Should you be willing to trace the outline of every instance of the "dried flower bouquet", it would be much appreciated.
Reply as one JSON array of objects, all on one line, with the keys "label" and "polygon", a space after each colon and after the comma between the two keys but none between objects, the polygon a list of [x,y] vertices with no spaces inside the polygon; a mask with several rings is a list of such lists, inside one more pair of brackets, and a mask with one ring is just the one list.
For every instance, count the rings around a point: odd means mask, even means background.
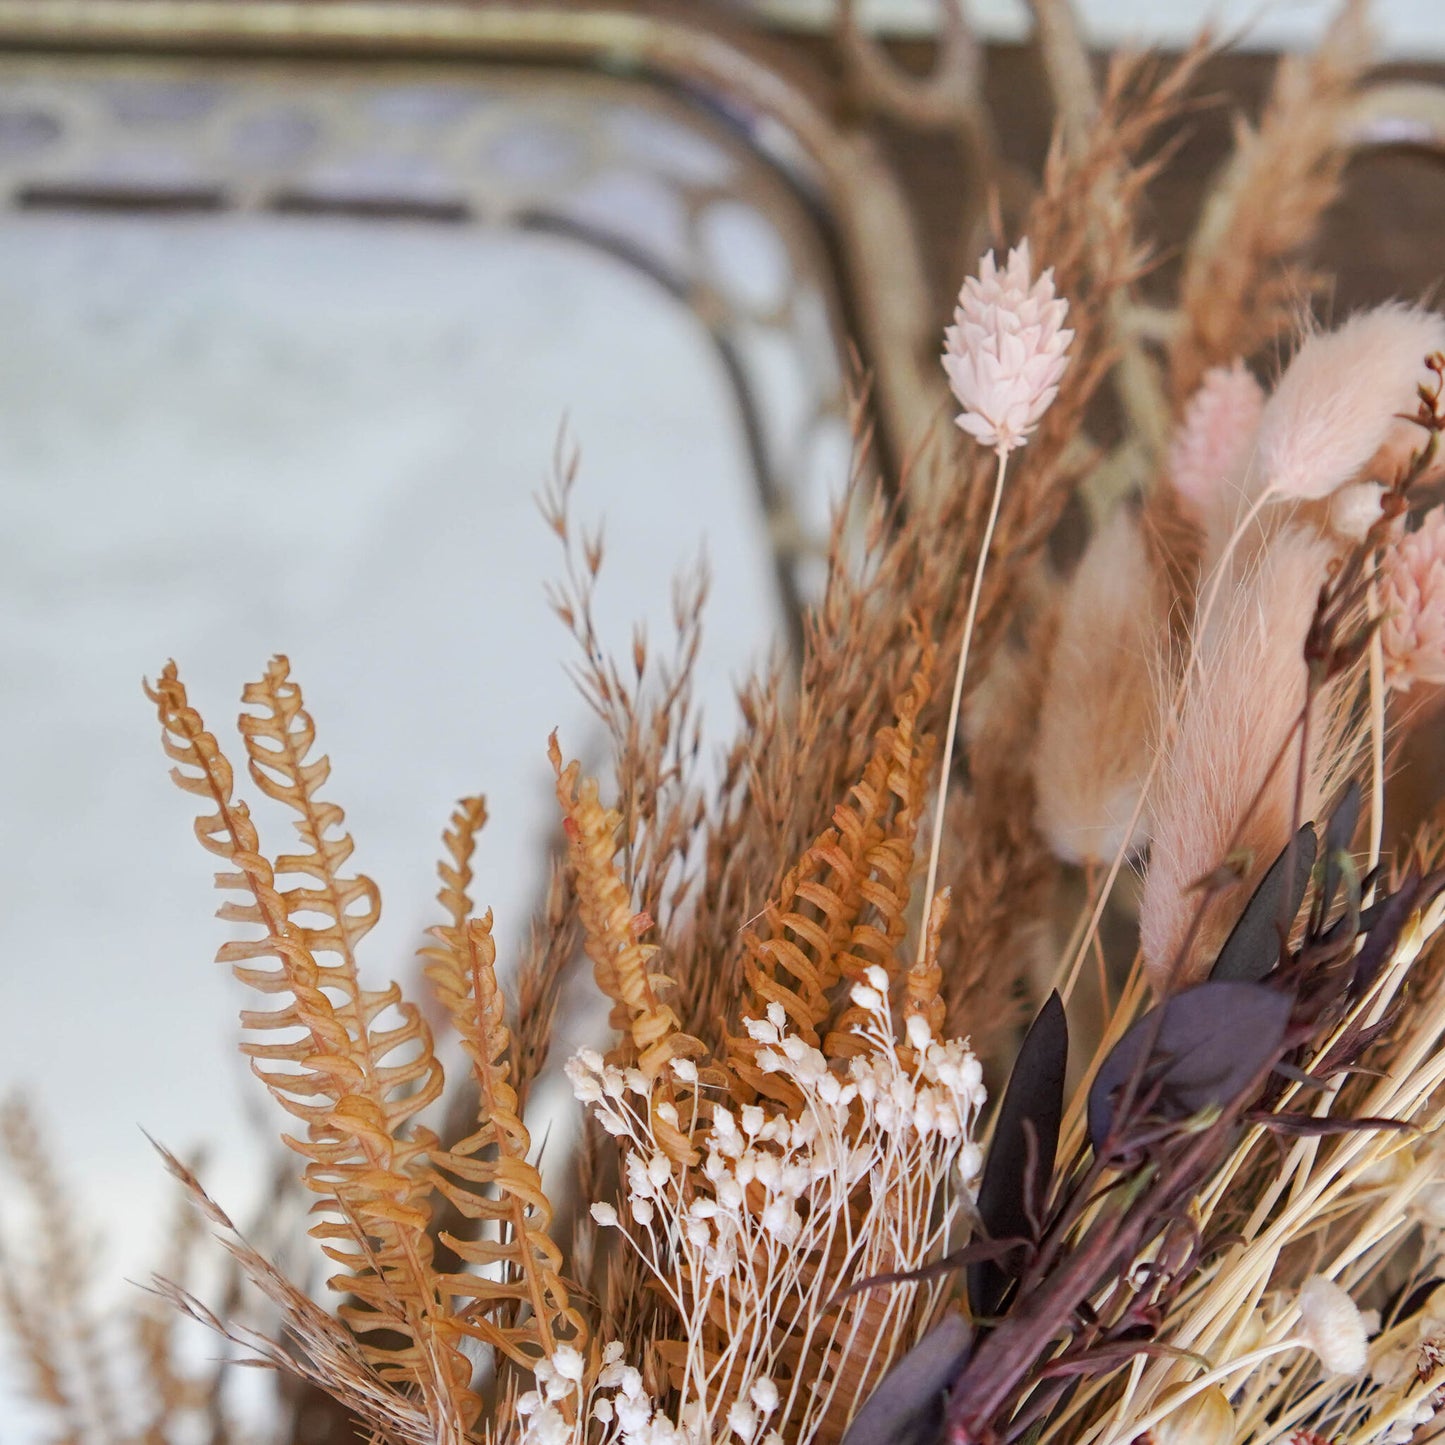
[{"label": "dried flower bouquet", "polygon": [[[177,784],[200,802],[197,837],[221,862],[222,916],[246,929],[219,954],[265,1003],[241,1016],[253,1069],[285,1111],[338,1305],[327,1310],[243,1235],[180,1160],[165,1156],[270,1312],[212,1311],[178,1280],[158,1290],[261,1362],[329,1394],[374,1441],[617,1445],[1005,1445],[1347,1445],[1428,1438],[1445,1393],[1445,1160],[1435,1138],[1445,1118],[1445,814],[1396,840],[1384,797],[1392,750],[1445,686],[1445,508],[1430,506],[1445,428],[1445,316],[1393,304],[1321,330],[1298,323],[1299,255],[1340,186],[1339,118],[1361,76],[1361,9],[1349,4],[1315,59],[1286,62],[1259,130],[1244,129],[1185,260],[1177,315],[1158,354],[1141,348],[1130,317],[1148,246],[1135,232],[1151,137],[1184,104],[1197,62],[1116,61],[1090,133],[1054,148],[1018,245],[965,283],[942,353],[963,436],[924,451],[887,492],[870,483],[866,394],[855,408],[859,460],[796,676],[781,663],[742,690],[743,727],[715,788],[700,784],[691,691],[702,591],[679,592],[675,655],[606,661],[590,608],[603,548],[572,525],[568,466],[544,504],[568,558],[555,606],[583,649],[582,685],[615,744],[608,791],[550,743],[566,844],[507,1002],[470,862],[484,804],[463,800],[445,832],[438,920],[424,966],[437,1009],[361,983],[355,960],[380,906],[375,884],[348,868],[352,845],[286,659],[244,690],[240,730],[251,785],[295,814],[297,850],[264,850],[227,759],[170,664],[150,689]],[[178,1365],[165,1325],[147,1313],[143,1430],[110,1429],[81,1280],[48,1290],[7,1274],[4,1310],[60,1441],[230,1439],[217,1386]],[[1086,438],[1090,406],[1125,366],[1163,419],[1136,492],[1100,509],[1080,563],[1060,580],[1042,550],[1068,499],[1107,459]],[[581,951],[610,1010],[609,1038],[561,1062],[585,1113],[571,1199],[550,1199],[525,1117],[548,1062],[561,988]],[[9,1111],[6,1146],[38,1199],[59,1195],[22,1113]],[[456,1033],[469,1076],[446,1089],[429,1016]],[[1054,928],[1067,883],[1087,890],[1069,936]],[[1137,927],[1117,883],[1137,874]]]}]

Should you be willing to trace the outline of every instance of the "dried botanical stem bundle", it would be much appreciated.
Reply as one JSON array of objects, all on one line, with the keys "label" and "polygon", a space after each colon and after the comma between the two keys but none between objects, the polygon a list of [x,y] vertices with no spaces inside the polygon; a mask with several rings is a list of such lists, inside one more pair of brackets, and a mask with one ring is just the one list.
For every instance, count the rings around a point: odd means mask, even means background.
[{"label": "dried botanical stem bundle", "polygon": [[[562,844],[512,988],[471,866],[485,804],[462,800],[443,835],[438,921],[422,954],[427,1001],[364,984],[360,963],[381,895],[360,873],[298,685],[280,656],[244,692],[239,727],[251,784],[292,814],[300,844],[268,852],[224,754],[169,664],[149,691],[178,786],[201,801],[196,836],[222,863],[223,918],[244,928],[218,955],[266,1006],[243,1011],[244,1053],[288,1120],[284,1137],[338,1301],[327,1308],[236,1226],[185,1164],[165,1158],[273,1318],[213,1312],[179,1279],[159,1291],[257,1360],[326,1393],[375,1441],[456,1445],[1356,1445],[1424,1439],[1445,1399],[1445,1155],[1445,822],[1389,851],[1385,751],[1445,684],[1445,512],[1425,506],[1445,431],[1445,320],[1425,308],[1388,305],[1300,335],[1277,377],[1258,354],[1288,331],[1304,274],[1291,269],[1344,174],[1338,119],[1360,85],[1362,6],[1349,3],[1318,58],[1286,64],[1258,133],[1244,128],[1186,260],[1170,354],[1156,363],[1123,335],[1149,249],[1140,235],[1150,136],[1185,104],[1202,49],[1170,69],[1127,58],[1112,64],[1093,126],[1056,143],[1017,245],[965,283],[942,358],[966,435],[921,456],[887,499],[867,482],[868,395],[855,404],[859,459],[795,677],[779,662],[742,688],[743,727],[713,787],[700,782],[693,689],[706,578],[678,585],[670,651],[636,635],[624,661],[610,660],[593,613],[604,543],[572,521],[576,458],[563,455],[542,510],[566,557],[553,605],[582,652],[577,678],[613,746],[611,771],[593,778],[550,740]],[[49,1222],[49,1294],[22,1268],[6,1270],[3,1312],[57,1439],[181,1444],[188,1413],[215,1405],[214,1382],[185,1373],[154,1314],[140,1332],[153,1407],[144,1435],[110,1427],[97,1339],[59,1214]],[[528,1117],[553,1039],[559,997],[589,961],[600,1034],[564,1065],[585,1114],[573,1156],[577,1196],[549,1195]],[[1130,402],[1123,450],[1155,484],[1103,507],[1072,576],[1054,576],[1044,546],[1071,496],[1111,466],[1086,423],[1107,382]],[[8,1150],[37,1200],[56,1196],[29,1126],[9,1115]],[[1135,918],[1109,898],[1126,865],[1139,872]],[[456,1035],[451,1084],[431,1026]]]}]

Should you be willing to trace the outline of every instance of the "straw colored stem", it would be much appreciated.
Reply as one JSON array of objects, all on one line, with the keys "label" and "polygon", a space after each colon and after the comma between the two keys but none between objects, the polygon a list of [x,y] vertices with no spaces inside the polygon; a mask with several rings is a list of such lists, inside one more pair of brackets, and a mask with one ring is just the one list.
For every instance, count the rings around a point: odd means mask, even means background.
[{"label": "straw colored stem", "polygon": [[986,564],[999,512],[1009,452],[1001,447],[998,451],[998,462],[992,500],[975,571],[958,658],[945,741],[924,894],[924,912],[919,932],[918,964],[923,967],[928,945],[929,927],[940,859],[945,816],[945,805],[960,714],[964,682]]}]

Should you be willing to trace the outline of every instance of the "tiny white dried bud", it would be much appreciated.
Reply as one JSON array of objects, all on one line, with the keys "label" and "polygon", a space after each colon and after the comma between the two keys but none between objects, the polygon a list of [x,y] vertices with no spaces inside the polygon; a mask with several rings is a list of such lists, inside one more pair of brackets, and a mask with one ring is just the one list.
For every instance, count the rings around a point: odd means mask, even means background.
[{"label": "tiny white dried bud", "polygon": [[1357,543],[1382,516],[1382,501],[1385,491],[1383,484],[1370,480],[1344,485],[1329,498],[1328,519],[1331,530],[1341,538]]},{"label": "tiny white dried bud", "polygon": [[732,1432],[744,1441],[751,1441],[755,1433],[757,1424],[756,1414],[752,1406],[744,1400],[735,1400],[728,1410],[727,1423]]},{"label": "tiny white dried bud", "polygon": [[1328,1373],[1354,1377],[1363,1373],[1367,1358],[1367,1337],[1361,1313],[1347,1292],[1337,1284],[1321,1276],[1314,1276],[1305,1282],[1299,1293],[1300,1321],[1299,1340],[1316,1355]]},{"label": "tiny white dried bud", "polygon": [[765,1416],[771,1413],[777,1408],[780,1396],[777,1387],[771,1379],[766,1377],[758,1377],[750,1387],[749,1395],[754,1404]]},{"label": "tiny white dried bud", "polygon": [[851,1001],[861,1008],[869,1012],[876,1012],[881,1008],[883,1000],[881,993],[865,984],[860,983],[854,985],[850,993]]},{"label": "tiny white dried bud", "polygon": [[691,1060],[684,1058],[677,1058],[672,1060],[671,1067],[676,1077],[686,1083],[695,1083],[699,1076],[696,1064]]},{"label": "tiny white dried bud", "polygon": [[584,1371],[584,1361],[580,1352],[572,1346],[564,1344],[558,1346],[551,1358],[552,1366],[560,1377],[576,1384],[582,1382]]},{"label": "tiny white dried bud", "polygon": [[923,1014],[915,1013],[907,1017],[905,1028],[909,1044],[918,1052],[926,1049],[932,1038],[929,1022]]},{"label": "tiny white dried bud", "polygon": [[1028,240],[1012,250],[1001,272],[991,250],[983,259],[978,277],[967,278],[960,293],[953,324],[946,329],[942,361],[952,389],[963,410],[956,419],[958,425],[983,445],[1004,453],[1022,446],[1056,395],[1073,332],[1063,328],[1069,303],[1055,296],[1052,268],[1033,282]]},{"label": "tiny white dried bud", "polygon": [[616,1208],[611,1204],[603,1202],[596,1202],[590,1205],[590,1215],[598,1225],[604,1227],[619,1227],[619,1218]]}]

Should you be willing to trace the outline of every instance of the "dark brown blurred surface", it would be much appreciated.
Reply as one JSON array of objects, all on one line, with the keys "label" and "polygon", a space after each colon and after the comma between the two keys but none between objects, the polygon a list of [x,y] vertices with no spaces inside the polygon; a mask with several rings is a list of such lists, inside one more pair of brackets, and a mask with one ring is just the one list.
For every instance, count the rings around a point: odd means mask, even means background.
[{"label": "dark brown blurred surface", "polygon": [[[1403,148],[1373,153],[1352,165],[1346,194],[1332,216],[1315,258],[1322,270],[1338,277],[1332,307],[1343,311],[1394,297],[1419,298],[1431,293],[1445,273],[1445,161]],[[1163,138],[1167,144],[1179,140],[1180,148],[1150,190],[1151,220],[1158,247],[1158,267],[1151,284],[1166,293],[1172,284],[1178,248],[1193,226],[1206,184],[1228,155],[1234,116],[1257,117],[1278,60],[1273,54],[1242,53],[1218,56],[1204,65],[1196,90],[1202,102]],[[959,157],[950,140],[884,126],[881,133],[915,208],[931,272],[944,303],[956,287],[957,239],[952,230],[962,178]],[[1038,57],[1026,46],[989,46],[984,87],[1003,160],[1037,177],[1046,152],[1052,116],[1047,84]],[[1382,67],[1380,78],[1429,80],[1445,86],[1445,64]],[[837,76],[829,41],[797,38],[794,42],[820,71]],[[895,58],[912,70],[927,70],[931,57],[928,45],[891,46]]]}]

